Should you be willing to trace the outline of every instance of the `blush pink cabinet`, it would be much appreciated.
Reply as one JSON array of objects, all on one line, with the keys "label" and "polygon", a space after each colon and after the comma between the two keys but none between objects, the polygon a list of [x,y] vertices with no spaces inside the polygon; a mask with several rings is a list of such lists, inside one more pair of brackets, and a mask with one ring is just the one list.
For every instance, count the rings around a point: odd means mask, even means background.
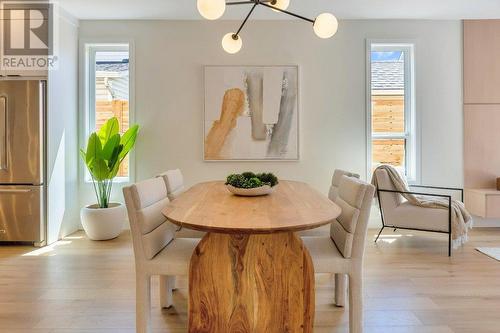
[{"label": "blush pink cabinet", "polygon": [[465,20],[464,25],[464,104],[500,104],[500,20]]},{"label": "blush pink cabinet", "polygon": [[500,191],[496,191],[496,178],[500,176],[500,20],[465,20],[463,28],[464,45],[463,52],[464,118],[464,183],[466,188],[465,195],[465,204],[472,214],[485,218],[500,218]]},{"label": "blush pink cabinet", "polygon": [[489,105],[464,105],[464,156],[465,188],[496,188],[496,178],[500,177],[500,105],[491,104]]},{"label": "blush pink cabinet", "polygon": [[484,218],[500,218],[500,191],[492,189],[466,189],[465,192],[465,203],[470,213],[477,216]]}]

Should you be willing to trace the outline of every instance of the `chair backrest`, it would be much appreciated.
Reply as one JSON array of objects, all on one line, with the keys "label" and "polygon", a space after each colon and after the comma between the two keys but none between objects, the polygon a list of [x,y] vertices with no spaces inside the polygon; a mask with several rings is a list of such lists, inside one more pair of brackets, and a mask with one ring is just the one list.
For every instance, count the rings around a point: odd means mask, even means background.
[{"label": "chair backrest", "polygon": [[134,251],[136,260],[147,260],[151,259],[174,239],[175,235],[175,225],[168,221],[162,213],[162,211],[169,202],[166,189],[165,184],[162,178],[152,178],[123,188],[123,192],[128,213],[133,241]]},{"label": "chair backrest", "polygon": [[338,196],[335,201],[342,208],[342,213],[331,225],[331,237],[338,249],[345,258],[357,258],[361,259],[363,257],[365,240],[370,212],[375,190],[374,186],[352,177],[343,176],[340,182]]},{"label": "chair backrest", "polygon": [[343,170],[339,169],[335,169],[333,174],[332,181],[329,192],[329,196],[330,200],[335,201],[338,195],[338,188],[340,184],[340,182],[343,176],[344,176],[352,177],[360,179],[360,175],[358,174]]},{"label": "chair backrest", "polygon": [[173,170],[169,170],[159,175],[164,179],[167,190],[167,195],[170,200],[174,200],[181,194],[185,191],[184,183],[184,179],[182,173],[180,169]]},{"label": "chair backrest", "polygon": [[[385,215],[391,214],[393,210],[397,208],[403,200],[403,196],[397,193],[383,192],[379,192],[380,198],[379,198],[382,209]],[[379,189],[388,190],[396,190],[395,186],[391,180],[387,171],[383,169],[376,169],[374,176],[376,177],[377,183]]]}]

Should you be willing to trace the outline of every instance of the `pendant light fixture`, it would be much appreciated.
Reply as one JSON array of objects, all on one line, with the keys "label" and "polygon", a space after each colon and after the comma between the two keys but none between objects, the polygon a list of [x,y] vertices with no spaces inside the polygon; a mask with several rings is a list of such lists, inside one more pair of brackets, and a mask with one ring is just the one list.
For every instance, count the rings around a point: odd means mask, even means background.
[{"label": "pendant light fixture", "polygon": [[242,41],[240,33],[256,7],[259,5],[269,8],[277,12],[281,12],[312,23],[314,33],[319,37],[324,39],[329,38],[335,35],[338,29],[338,22],[335,16],[330,13],[323,13],[319,15],[313,20],[288,11],[287,10],[291,0],[251,0],[241,1],[211,0],[197,0],[197,6],[198,10],[203,17],[210,20],[215,20],[221,17],[224,13],[226,6],[235,5],[253,5],[239,28],[235,33],[229,33],[224,36],[222,40],[222,46],[225,51],[231,54],[234,54],[240,51],[242,47]]},{"label": "pendant light fixture", "polygon": [[234,33],[228,33],[223,37],[222,42],[222,46],[225,51],[230,54],[234,54],[240,51],[242,47],[242,40],[240,36]]},{"label": "pendant light fixture", "polygon": [[209,20],[215,20],[219,18],[224,14],[226,6],[225,0],[197,0],[197,7],[200,14],[205,18]]}]

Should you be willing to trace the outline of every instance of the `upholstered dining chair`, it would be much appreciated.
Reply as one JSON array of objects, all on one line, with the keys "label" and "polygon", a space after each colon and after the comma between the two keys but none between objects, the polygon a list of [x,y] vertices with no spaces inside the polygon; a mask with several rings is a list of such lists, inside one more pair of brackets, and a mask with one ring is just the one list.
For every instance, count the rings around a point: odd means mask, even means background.
[{"label": "upholstered dining chair", "polygon": [[[339,169],[335,169],[333,174],[328,196],[330,200],[335,201],[338,194],[338,188],[341,180],[344,175],[350,177],[359,178],[359,175],[351,172]],[[297,234],[301,237],[327,236],[330,232],[330,227],[331,226],[327,225],[322,227],[309,230],[302,231]]]},{"label": "upholstered dining chair", "polygon": [[[330,200],[335,201],[338,195],[339,187],[341,180],[343,176],[351,177],[359,179],[360,175],[349,171],[339,169],[335,169],[333,174],[328,196]],[[335,274],[335,305],[341,307],[345,306],[346,295],[347,277],[345,274]],[[329,236],[330,232],[330,225],[322,226],[324,227],[299,232],[299,236],[303,237]]]},{"label": "upholstered dining chair", "polygon": [[329,194],[329,196],[330,200],[335,201],[338,196],[339,191],[339,187],[343,176],[351,177],[359,179],[361,175],[348,171],[339,169],[335,169],[334,172],[332,179],[332,183],[330,187]]},{"label": "upholstered dining chair", "polygon": [[164,179],[167,190],[167,195],[169,200],[173,200],[177,198],[181,194],[185,191],[184,180],[183,174],[180,169],[169,170],[164,172],[165,173],[160,174]]},{"label": "upholstered dining chair", "polygon": [[190,238],[176,238],[175,231],[177,227],[168,221],[161,212],[169,202],[164,181],[160,178],[154,178],[123,188],[123,192],[130,222],[135,259],[136,279],[136,317],[137,333],[151,333],[151,276],[160,274],[160,302],[162,307],[168,307],[172,305],[172,293],[174,277],[178,275],[187,275],[191,256],[199,240]]},{"label": "upholstered dining chair", "polygon": [[[170,200],[173,201],[185,191],[184,178],[182,173],[180,169],[172,169],[174,170],[169,170],[162,173],[158,176],[163,178],[167,189],[167,195]],[[181,227],[176,231],[176,237],[183,238],[203,238],[206,233],[199,231]]]},{"label": "upholstered dining chair", "polygon": [[352,177],[343,176],[340,181],[338,192],[335,202],[341,207],[342,211],[341,215],[331,223],[330,235],[321,237],[303,237],[303,242],[310,252],[316,273],[347,274],[349,278],[349,333],[360,333],[363,329],[363,296],[362,292],[363,276],[363,261],[367,228],[375,187],[360,180]]}]

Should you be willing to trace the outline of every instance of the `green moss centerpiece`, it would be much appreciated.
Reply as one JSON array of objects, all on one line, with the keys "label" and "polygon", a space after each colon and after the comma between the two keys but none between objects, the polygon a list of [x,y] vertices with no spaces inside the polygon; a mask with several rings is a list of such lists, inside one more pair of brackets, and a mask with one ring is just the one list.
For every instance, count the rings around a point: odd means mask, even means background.
[{"label": "green moss centerpiece", "polygon": [[270,173],[260,173],[256,174],[252,172],[245,172],[241,174],[232,174],[227,177],[226,184],[227,189],[232,193],[239,196],[259,196],[266,195],[272,193],[275,187],[279,183],[278,179],[274,174]]}]

